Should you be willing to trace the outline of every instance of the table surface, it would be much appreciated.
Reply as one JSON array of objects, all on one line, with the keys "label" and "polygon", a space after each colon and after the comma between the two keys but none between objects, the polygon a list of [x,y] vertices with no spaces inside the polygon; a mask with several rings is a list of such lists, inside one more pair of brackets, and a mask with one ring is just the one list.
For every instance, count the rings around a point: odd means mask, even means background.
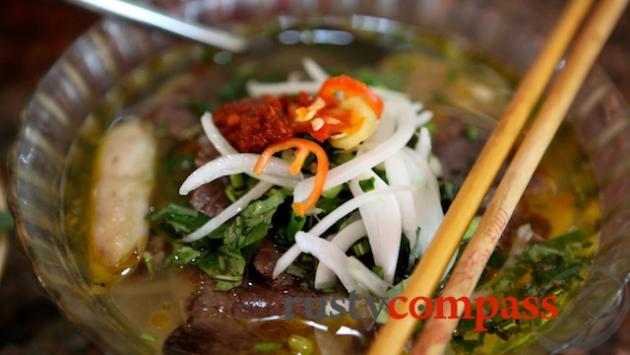
[{"label": "table surface", "polygon": [[[4,121],[0,126],[0,179],[4,179],[4,154],[16,131],[19,113],[26,103],[37,81],[69,44],[80,34],[98,20],[96,16],[54,0],[1,0],[0,5],[0,108],[0,120]],[[0,354],[102,354],[82,330],[64,318],[48,299],[39,285],[28,260],[19,247],[17,241],[11,237],[8,263],[0,285]],[[627,11],[603,52],[600,62],[608,72],[626,97],[630,99],[630,45],[630,11]],[[594,354],[607,354],[630,355],[630,315],[618,333],[606,343],[587,353]],[[563,1],[553,0],[551,2],[560,6]],[[572,354],[586,353],[575,350]]]}]

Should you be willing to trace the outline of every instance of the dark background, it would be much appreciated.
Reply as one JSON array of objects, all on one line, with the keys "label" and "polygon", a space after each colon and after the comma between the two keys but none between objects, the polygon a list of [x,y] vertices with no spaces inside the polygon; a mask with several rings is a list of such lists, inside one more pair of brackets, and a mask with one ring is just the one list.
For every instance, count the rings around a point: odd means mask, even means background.
[{"label": "dark background", "polygon": [[[17,127],[20,111],[25,105],[38,80],[68,45],[92,24],[98,21],[98,17],[82,10],[73,8],[59,1],[49,0],[0,0],[0,121],[0,179],[4,179],[4,155]],[[80,329],[65,319],[49,301],[39,285],[28,260],[19,247],[15,238],[11,235],[8,262],[0,283],[0,355],[11,354],[97,354],[101,353]],[[600,62],[608,72],[626,97],[630,99],[630,10],[624,16],[603,52]],[[627,317],[623,328],[607,343],[589,353],[596,354],[630,355],[630,317]],[[557,8],[563,5],[563,0],[537,0],[540,6]],[[583,353],[576,350],[573,354]]]}]

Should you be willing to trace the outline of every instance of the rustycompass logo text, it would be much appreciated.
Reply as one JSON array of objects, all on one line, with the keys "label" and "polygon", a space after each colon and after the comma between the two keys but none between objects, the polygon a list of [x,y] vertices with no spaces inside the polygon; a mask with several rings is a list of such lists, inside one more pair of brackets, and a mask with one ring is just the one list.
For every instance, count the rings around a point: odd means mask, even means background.
[{"label": "rustycompass logo text", "polygon": [[399,319],[410,317],[419,320],[425,320],[432,317],[438,319],[455,319],[460,317],[467,320],[474,320],[475,325],[474,329],[478,332],[483,332],[487,331],[484,323],[498,316],[504,319],[525,320],[542,319],[546,320],[555,319],[558,315],[557,296],[542,297],[531,296],[520,300],[514,297],[505,297],[500,299],[492,296],[472,297],[438,297],[434,298],[420,297],[410,298],[402,296],[378,298],[351,293],[345,297],[326,296],[316,297],[286,297],[284,304],[284,315],[286,319],[295,318],[297,314],[303,314],[310,319],[340,318],[349,316],[357,320],[366,319],[366,315],[371,315],[374,320],[370,327],[388,318]]}]

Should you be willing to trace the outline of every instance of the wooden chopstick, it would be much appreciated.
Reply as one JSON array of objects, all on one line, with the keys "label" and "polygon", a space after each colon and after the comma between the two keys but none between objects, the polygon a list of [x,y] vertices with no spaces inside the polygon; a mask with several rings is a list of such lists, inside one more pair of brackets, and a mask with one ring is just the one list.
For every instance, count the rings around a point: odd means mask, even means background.
[{"label": "wooden chopstick", "polygon": [[[402,296],[410,298],[421,296],[430,298],[438,285],[447,266],[459,245],[466,229],[474,216],[533,108],[547,84],[558,62],[592,4],[593,0],[573,0],[565,9],[542,51],[537,57],[520,84],[505,112],[490,136],[445,216],[431,243],[410,277]],[[369,351],[369,355],[394,354],[400,353],[414,328],[416,320],[411,317],[405,317],[401,319],[390,319],[377,336]]]},{"label": "wooden chopstick", "polygon": [[[554,136],[590,69],[629,0],[603,0],[599,4],[585,28],[578,38],[568,57],[566,65],[550,89],[548,97],[524,139],[491,200],[479,224],[478,228],[469,242],[445,287],[441,293],[441,297],[470,297],[506,225],[543,155]],[[418,340],[413,347],[412,354],[443,354],[460,319],[441,319],[431,318],[425,326]],[[450,309],[445,309],[446,314],[450,314]],[[458,310],[460,316],[463,309]]]}]

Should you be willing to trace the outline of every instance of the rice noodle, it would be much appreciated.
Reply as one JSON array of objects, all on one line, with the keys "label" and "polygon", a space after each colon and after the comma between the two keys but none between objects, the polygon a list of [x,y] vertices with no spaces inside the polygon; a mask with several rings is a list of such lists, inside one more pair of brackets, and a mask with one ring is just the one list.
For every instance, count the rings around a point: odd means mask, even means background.
[{"label": "rice noodle", "polygon": [[302,59],[303,66],[306,72],[312,80],[320,83],[324,81],[329,77],[325,70],[316,62],[310,58],[306,57]]},{"label": "rice noodle", "polygon": [[[366,229],[362,220],[353,222],[341,230],[336,234],[327,239],[345,253],[350,247],[366,235]],[[320,263],[316,270],[314,285],[316,289],[321,289],[330,286],[334,283],[336,278],[334,272],[324,264]]]},{"label": "rice noodle", "polygon": [[[366,229],[375,264],[383,268],[384,277],[387,282],[393,282],[397,264],[400,245],[401,231],[401,212],[395,195],[392,194],[381,199],[364,204],[359,207],[360,214]],[[374,187],[375,191],[382,191],[387,189],[388,185],[377,175],[371,170],[350,181],[349,186],[353,196],[357,197],[366,194],[362,189],[360,185],[360,180],[369,179],[374,179]]]},{"label": "rice noodle", "polygon": [[[372,191],[357,197],[352,198],[341,205],[327,215],[307,233],[312,236],[319,237],[342,218],[362,205],[377,199],[385,197],[392,193],[403,191],[412,190],[412,187],[397,187],[395,188],[390,188],[379,191]],[[278,260],[274,268],[273,273],[274,278],[284,271],[300,254],[300,248],[295,244],[284,253]]]},{"label": "rice noodle", "polygon": [[221,212],[216,216],[211,219],[198,229],[181,240],[182,242],[187,243],[193,242],[200,239],[209,234],[224,223],[238,214],[245,208],[248,206],[251,201],[258,199],[274,185],[266,182],[259,182],[244,195]]},{"label": "rice noodle", "polygon": [[[385,104],[393,111],[392,115],[395,119],[397,124],[396,131],[386,140],[368,151],[364,154],[357,156],[353,159],[330,170],[328,174],[324,190],[332,188],[345,183],[386,160],[406,145],[412,136],[414,131],[414,114],[412,106],[408,100],[392,99]],[[299,182],[296,186],[294,192],[294,201],[302,201],[308,196],[314,185],[314,178],[310,177]]]},{"label": "rice noodle", "polygon": [[[180,187],[179,192],[181,195],[185,195],[195,189],[220,177],[242,173],[251,173],[255,164],[259,157],[258,154],[244,153],[246,154],[234,154],[222,156],[206,163],[190,174]],[[266,173],[256,177],[264,181],[277,185],[290,188],[296,185],[299,177],[293,176],[288,172],[289,163],[280,159],[275,160],[270,160],[266,169]]]}]

